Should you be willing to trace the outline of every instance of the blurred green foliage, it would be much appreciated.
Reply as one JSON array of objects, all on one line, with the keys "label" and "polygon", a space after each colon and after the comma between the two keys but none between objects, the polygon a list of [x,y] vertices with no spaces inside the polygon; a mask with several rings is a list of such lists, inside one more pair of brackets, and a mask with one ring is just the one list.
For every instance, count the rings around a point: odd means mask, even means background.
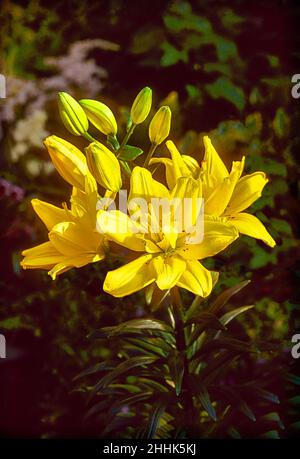
[{"label": "blurred green foliage", "polygon": [[[252,339],[268,338],[279,343],[281,351],[272,357],[267,370],[275,393],[278,385],[284,412],[289,400],[296,396],[295,381],[287,386],[283,381],[292,364],[288,351],[291,337],[299,326],[295,315],[299,309],[299,289],[300,271],[296,264],[299,253],[299,228],[297,218],[299,211],[299,166],[297,159],[300,147],[299,120],[299,103],[291,98],[291,75],[300,69],[296,24],[300,17],[300,7],[285,1],[271,6],[251,6],[244,2],[232,1],[227,4],[221,1],[142,1],[138,4],[119,0],[107,2],[54,2],[50,9],[46,1],[30,0],[26,6],[12,1],[5,1],[0,8],[1,72],[28,81],[38,82],[54,73],[43,57],[66,55],[69,44],[81,40],[101,38],[120,44],[120,50],[113,55],[105,50],[91,50],[91,57],[109,72],[105,90],[105,101],[110,102],[121,126],[125,128],[128,109],[137,91],[144,86],[151,86],[159,96],[158,104],[169,103],[173,112],[171,136],[184,152],[201,160],[203,150],[201,139],[204,132],[208,132],[226,165],[246,154],[246,171],[263,170],[270,180],[262,197],[251,208],[266,225],[277,242],[276,248],[272,251],[260,243],[244,236],[245,246],[237,241],[228,251],[206,265],[222,271],[216,293],[241,281],[251,278],[253,287],[244,292],[243,303],[256,305],[255,310],[238,320]],[[36,369],[28,379],[28,396],[18,401],[28,415],[25,422],[14,411],[9,425],[9,413],[4,411],[0,429],[12,434],[20,428],[21,420],[27,433],[42,436],[98,434],[98,425],[87,426],[83,421],[85,393],[70,393],[73,377],[85,368],[104,359],[116,357],[118,349],[110,345],[90,341],[86,337],[92,330],[106,325],[111,326],[132,318],[149,316],[142,294],[118,301],[101,292],[101,281],[104,275],[103,265],[87,267],[67,273],[54,283],[45,274],[38,272],[21,272],[19,267],[20,251],[43,240],[44,234],[30,207],[30,199],[37,196],[58,203],[65,199],[65,190],[56,174],[31,178],[22,169],[22,161],[15,165],[9,161],[13,126],[1,137],[0,175],[25,190],[25,198],[19,201],[2,193],[0,199],[2,217],[0,224],[2,240],[0,329],[7,337],[9,344],[25,353],[18,361],[21,366],[24,355],[35,361]],[[52,104],[46,126],[49,132],[65,136]],[[285,419],[285,425],[294,424],[284,435],[294,434],[298,423],[294,398],[291,418]],[[22,116],[19,109],[14,114],[15,125]],[[37,387],[32,380],[42,381]],[[158,152],[166,156],[162,147]]]}]

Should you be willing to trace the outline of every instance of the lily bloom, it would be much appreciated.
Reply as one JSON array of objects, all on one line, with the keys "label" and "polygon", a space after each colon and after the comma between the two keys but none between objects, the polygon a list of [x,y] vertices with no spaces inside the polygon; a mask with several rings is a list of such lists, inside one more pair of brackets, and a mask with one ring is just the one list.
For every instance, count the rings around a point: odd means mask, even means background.
[{"label": "lily bloom", "polygon": [[35,211],[48,229],[48,241],[37,246],[23,251],[22,254],[24,258],[21,262],[21,266],[25,269],[45,269],[49,270],[48,274],[54,279],[60,274],[74,267],[78,268],[90,263],[96,262],[105,258],[106,243],[104,236],[95,231],[96,223],[96,206],[98,197],[96,183],[92,177],[86,177],[86,192],[74,187],[71,199],[71,210],[68,209],[66,204],[61,208],[37,199],[32,199],[32,204]]},{"label": "lily bloom", "polygon": [[[238,231],[232,226],[224,223],[218,218],[206,217],[204,221],[204,239],[200,242],[191,243],[194,233],[194,227],[185,227],[183,231],[173,219],[167,224],[153,212],[152,198],[173,198],[176,203],[181,202],[187,197],[194,199],[202,196],[202,181],[191,178],[180,177],[171,194],[165,186],[153,179],[149,171],[140,167],[135,167],[131,175],[129,202],[134,198],[142,198],[147,204],[147,210],[139,221],[132,219],[136,206],[130,206],[131,217],[117,210],[113,211],[98,211],[97,227],[108,239],[137,253],[136,259],[115,270],[108,272],[104,284],[104,290],[117,298],[128,295],[155,283],[160,290],[168,290],[176,285],[203,297],[208,297],[217,278],[217,273],[209,271],[198,261],[212,256],[224,249],[238,237]],[[193,205],[190,211],[191,222],[198,218],[198,212]],[[148,224],[144,224],[155,218],[156,230]]]},{"label": "lily bloom", "polygon": [[264,187],[268,181],[264,172],[255,172],[251,174],[242,176],[245,160],[244,156],[241,161],[233,161],[230,173],[212,144],[208,136],[204,136],[205,154],[201,165],[192,157],[185,155],[181,155],[172,141],[167,141],[166,145],[171,155],[171,158],[152,158],[149,164],[163,163],[166,168],[166,179],[169,189],[173,189],[177,181],[181,177],[191,177],[201,179],[204,201],[204,212],[210,215],[222,218],[224,223],[228,222],[236,228],[238,232],[261,240],[271,247],[275,247],[276,243],[258,218],[244,211],[256,201],[261,195]]}]

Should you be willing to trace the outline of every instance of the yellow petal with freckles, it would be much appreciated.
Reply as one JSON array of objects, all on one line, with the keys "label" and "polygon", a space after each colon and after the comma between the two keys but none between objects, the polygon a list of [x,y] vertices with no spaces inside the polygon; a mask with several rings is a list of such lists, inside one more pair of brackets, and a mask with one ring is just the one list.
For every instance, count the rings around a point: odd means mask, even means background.
[{"label": "yellow petal with freckles", "polygon": [[204,235],[202,243],[186,244],[177,249],[177,253],[187,260],[193,260],[202,259],[213,256],[226,248],[231,243],[238,238],[238,232],[230,222],[224,222],[220,220],[204,220]]},{"label": "yellow petal with freckles", "polygon": [[44,201],[37,199],[32,199],[31,203],[36,213],[46,226],[48,230],[52,230],[53,226],[60,222],[68,220],[70,216],[65,209],[60,208],[53,205]]},{"label": "yellow petal with freckles", "polygon": [[257,239],[261,240],[271,247],[275,247],[276,243],[272,237],[268,232],[265,227],[258,218],[253,215],[246,213],[240,213],[235,216],[229,219],[229,222],[241,233]]},{"label": "yellow petal with freckles", "polygon": [[268,180],[263,172],[256,172],[250,175],[246,175],[239,180],[235,188],[230,201],[226,210],[223,214],[229,216],[242,211],[246,209],[262,195],[262,191]]},{"label": "yellow petal with freckles", "polygon": [[[213,282],[212,275],[200,262],[196,261],[187,261],[185,271],[177,282],[177,285],[190,291],[196,295],[203,297],[207,297],[211,292],[213,286]],[[214,281],[216,276],[214,274]]]},{"label": "yellow petal with freckles", "polygon": [[212,144],[211,140],[208,136],[204,136],[203,140],[205,148],[205,154],[203,160],[206,164],[208,174],[215,178],[217,183],[221,183],[229,174],[227,169],[225,165]]},{"label": "yellow petal with freckles", "polygon": [[136,223],[130,219],[128,215],[118,210],[106,211],[100,210],[97,215],[97,231],[105,235],[110,240],[129,249],[136,251],[145,251],[145,245],[146,243],[144,239],[141,227]]},{"label": "yellow petal with freckles", "polygon": [[156,283],[160,290],[165,290],[170,289],[175,286],[178,280],[182,275],[186,267],[186,263],[181,257],[169,255],[171,256],[163,258],[164,257],[159,256],[153,259],[153,265],[155,269],[157,274]]},{"label": "yellow petal with freckles", "polygon": [[115,270],[107,272],[103,287],[104,291],[116,297],[121,297],[129,295],[147,286],[155,280],[155,272],[151,261],[152,259],[152,255],[148,254],[142,256],[131,262]]}]

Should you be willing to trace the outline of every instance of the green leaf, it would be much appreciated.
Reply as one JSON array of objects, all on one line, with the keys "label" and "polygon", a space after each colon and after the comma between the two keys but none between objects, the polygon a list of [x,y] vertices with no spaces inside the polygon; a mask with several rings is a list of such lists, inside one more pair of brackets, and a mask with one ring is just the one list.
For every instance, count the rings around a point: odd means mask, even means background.
[{"label": "green leaf", "polygon": [[300,376],[299,376],[289,373],[288,375],[287,373],[286,379],[290,382],[292,383],[300,386]]},{"label": "green leaf", "polygon": [[277,431],[276,430],[272,430],[270,431],[269,431],[261,435],[262,438],[271,439],[280,439],[280,437]]},{"label": "green leaf", "polygon": [[286,429],[285,428],[280,418],[280,417],[277,412],[272,412],[263,416],[262,419],[268,421],[277,423],[282,430]]},{"label": "green leaf", "polygon": [[197,315],[196,314],[188,320],[185,324],[185,326],[187,326],[193,323],[201,324],[201,328],[200,326],[201,331],[204,329],[210,328],[218,330],[226,330],[226,328],[213,313],[205,311],[204,311]]},{"label": "green leaf", "polygon": [[278,138],[283,138],[287,136],[289,132],[290,122],[289,118],[285,111],[282,107],[281,107],[277,109],[273,122],[273,128],[275,133]]},{"label": "green leaf", "polygon": [[238,110],[243,111],[245,104],[245,98],[244,91],[239,87],[233,84],[228,78],[224,77],[220,77],[212,83],[205,85],[205,87],[210,96],[215,99],[223,98],[227,100],[233,104]]},{"label": "green leaf", "polygon": [[242,438],[239,432],[232,426],[230,426],[227,431],[230,436],[231,437],[235,439],[240,439]]},{"label": "green leaf", "polygon": [[164,400],[160,400],[154,407],[152,412],[150,416],[148,430],[147,435],[147,439],[155,438],[153,437],[155,436],[158,426],[159,422],[166,409],[166,401]]},{"label": "green leaf", "polygon": [[129,145],[125,145],[122,149],[118,157],[120,160],[129,161],[133,161],[139,156],[142,154],[143,154],[143,150],[137,147]]},{"label": "green leaf", "polygon": [[92,338],[107,338],[129,334],[157,334],[165,337],[167,334],[170,340],[172,336],[174,331],[172,327],[162,321],[151,319],[134,319],[129,321],[128,321],[114,327],[104,327],[99,330],[93,332],[90,336]]},{"label": "green leaf", "polygon": [[170,372],[170,374],[175,384],[176,395],[178,396],[181,392],[182,383],[184,372],[184,352],[181,352],[176,349],[175,349],[170,352],[168,360],[168,364]]},{"label": "green leaf", "polygon": [[20,316],[15,316],[13,317],[9,317],[5,319],[0,321],[0,328],[8,330],[12,330],[20,328],[23,326],[22,320]]},{"label": "green leaf", "polygon": [[294,405],[300,405],[300,395],[296,395],[298,396],[295,396],[289,399],[289,402]]},{"label": "green leaf", "polygon": [[118,377],[122,375],[133,368],[150,364],[154,362],[158,359],[157,357],[141,356],[137,356],[139,357],[134,357],[127,360],[121,363],[112,371],[104,376],[94,387],[91,393],[91,397],[99,391],[106,387],[111,383]]},{"label": "green leaf", "polygon": [[199,398],[203,407],[210,417],[216,422],[217,420],[217,418],[215,410],[212,404],[210,399],[209,394],[206,388],[204,388],[200,390],[199,394]]},{"label": "green leaf", "polygon": [[170,350],[170,346],[165,342],[159,339],[158,340],[154,339],[150,341],[148,338],[148,340],[144,339],[136,338],[127,338],[126,341],[127,342],[133,345],[132,347],[146,351],[151,354],[155,354],[160,356],[161,357],[166,357],[168,354]]},{"label": "green leaf", "polygon": [[278,396],[271,392],[261,388],[257,386],[254,386],[252,389],[253,392],[260,397],[273,403],[278,404],[280,403]]},{"label": "green leaf", "polygon": [[187,50],[179,50],[174,47],[174,46],[167,42],[165,42],[161,45],[161,49],[165,52],[161,58],[160,62],[161,66],[165,67],[174,65],[181,61],[185,63],[189,62],[188,61],[188,54]]},{"label": "green leaf", "polygon": [[246,306],[240,307],[229,312],[225,314],[220,318],[220,322],[225,326],[226,325],[236,317],[244,312],[253,308],[254,308],[254,305],[248,305]]},{"label": "green leaf", "polygon": [[217,315],[219,311],[223,308],[223,306],[227,304],[231,297],[238,293],[241,290],[245,287],[251,282],[249,279],[231,287],[220,294],[209,309],[210,312]]}]

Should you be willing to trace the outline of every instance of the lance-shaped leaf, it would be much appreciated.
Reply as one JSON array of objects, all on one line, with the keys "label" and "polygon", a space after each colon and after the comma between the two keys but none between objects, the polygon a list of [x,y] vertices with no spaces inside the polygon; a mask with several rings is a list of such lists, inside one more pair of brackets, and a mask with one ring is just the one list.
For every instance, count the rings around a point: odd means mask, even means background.
[{"label": "lance-shaped leaf", "polygon": [[199,391],[198,395],[202,405],[205,410],[212,419],[216,422],[217,420],[217,418],[215,410],[210,399],[209,393],[205,387],[204,387]]},{"label": "lance-shaped leaf", "polygon": [[228,289],[221,293],[218,297],[213,303],[209,309],[210,313],[218,314],[222,308],[226,305],[232,296],[236,295],[236,294],[250,283],[250,280],[246,280]]},{"label": "lance-shaped leaf", "polygon": [[161,398],[154,406],[152,412],[149,417],[149,423],[148,427],[147,438],[150,439],[154,438],[161,418],[165,411],[167,405],[167,401],[166,398]]},{"label": "lance-shaped leaf", "polygon": [[220,322],[225,326],[232,320],[237,316],[242,313],[254,307],[254,305],[249,305],[241,307],[240,307],[229,312],[225,314],[220,318]]},{"label": "lance-shaped leaf", "polygon": [[182,386],[182,382],[184,373],[184,352],[175,349],[170,352],[168,360],[168,364],[170,372],[170,374],[174,382],[175,386],[176,395],[178,396],[180,394]]},{"label": "lance-shaped leaf", "polygon": [[164,322],[158,320],[150,319],[134,319],[129,321],[125,322],[113,327],[104,327],[99,330],[93,332],[90,336],[92,338],[104,338],[123,335],[132,333],[135,334],[155,333],[164,336],[167,334],[171,336],[174,332],[172,328]]},{"label": "lance-shaped leaf", "polygon": [[137,147],[129,145],[125,145],[117,156],[118,156],[118,159],[125,161],[133,161],[139,156],[143,154],[143,150]]},{"label": "lance-shaped leaf", "polygon": [[133,368],[150,364],[154,362],[159,359],[157,357],[139,356],[138,357],[134,357],[125,361],[121,363],[112,371],[103,377],[94,387],[91,393],[91,397],[97,393],[97,392],[106,387],[111,383],[118,377],[122,375],[127,372]]}]

